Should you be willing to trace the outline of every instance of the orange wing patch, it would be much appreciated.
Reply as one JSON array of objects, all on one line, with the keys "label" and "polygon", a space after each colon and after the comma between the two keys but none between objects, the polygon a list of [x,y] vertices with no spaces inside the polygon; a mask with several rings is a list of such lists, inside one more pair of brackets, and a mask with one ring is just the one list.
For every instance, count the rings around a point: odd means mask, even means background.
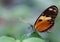
[{"label": "orange wing patch", "polygon": [[49,28],[52,24],[49,22],[51,19],[51,17],[41,16],[37,21],[35,25],[34,24],[34,29],[35,27],[36,31],[40,32],[45,30]]}]

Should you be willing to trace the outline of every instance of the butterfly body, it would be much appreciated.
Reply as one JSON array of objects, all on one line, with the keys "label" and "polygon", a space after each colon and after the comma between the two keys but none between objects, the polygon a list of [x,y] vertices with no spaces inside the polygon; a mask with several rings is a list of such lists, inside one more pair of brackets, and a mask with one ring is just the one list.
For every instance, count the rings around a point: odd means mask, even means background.
[{"label": "butterfly body", "polygon": [[58,8],[54,5],[53,5],[49,7],[43,12],[41,14],[37,19],[34,25],[35,26],[33,26],[36,31],[41,32],[46,31],[54,25],[54,22],[56,17],[58,13]]}]

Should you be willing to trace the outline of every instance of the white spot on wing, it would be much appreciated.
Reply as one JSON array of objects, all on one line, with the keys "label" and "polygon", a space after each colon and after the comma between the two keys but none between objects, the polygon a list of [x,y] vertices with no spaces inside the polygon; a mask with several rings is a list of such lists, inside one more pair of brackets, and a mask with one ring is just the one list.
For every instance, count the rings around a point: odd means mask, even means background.
[{"label": "white spot on wing", "polygon": [[49,7],[49,11],[52,11],[54,9],[50,8]]},{"label": "white spot on wing", "polygon": [[56,10],[52,10],[55,12],[56,12]]}]

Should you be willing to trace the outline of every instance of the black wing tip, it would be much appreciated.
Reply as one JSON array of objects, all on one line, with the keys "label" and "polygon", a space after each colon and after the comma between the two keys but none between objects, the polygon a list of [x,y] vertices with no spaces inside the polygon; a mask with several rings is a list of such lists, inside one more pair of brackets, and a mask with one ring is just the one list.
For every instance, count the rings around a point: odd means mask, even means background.
[{"label": "black wing tip", "polygon": [[57,6],[56,5],[52,5],[49,7],[56,7],[57,9]]},{"label": "black wing tip", "polygon": [[57,10],[58,12],[58,7],[56,5],[52,5],[49,7],[55,7]]}]

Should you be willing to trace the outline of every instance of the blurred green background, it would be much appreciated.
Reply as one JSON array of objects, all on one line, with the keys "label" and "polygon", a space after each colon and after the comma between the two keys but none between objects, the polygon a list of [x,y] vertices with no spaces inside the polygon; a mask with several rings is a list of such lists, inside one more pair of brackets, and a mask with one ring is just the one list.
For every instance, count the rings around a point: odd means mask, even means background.
[{"label": "blurred green background", "polygon": [[[30,42],[28,41],[33,42],[37,42],[35,41],[40,42],[60,42],[60,35],[59,37],[60,33],[60,13],[59,15],[60,11],[60,0],[0,0],[0,42]],[[58,7],[58,15],[55,22],[54,26],[52,28],[52,32],[48,33],[45,32],[41,33],[34,33],[34,32],[30,26],[29,23],[33,25],[34,25],[35,22],[37,18],[44,10],[50,6],[53,5],[54,5]],[[40,38],[37,38],[38,37]],[[7,40],[9,41],[6,41]]]}]

